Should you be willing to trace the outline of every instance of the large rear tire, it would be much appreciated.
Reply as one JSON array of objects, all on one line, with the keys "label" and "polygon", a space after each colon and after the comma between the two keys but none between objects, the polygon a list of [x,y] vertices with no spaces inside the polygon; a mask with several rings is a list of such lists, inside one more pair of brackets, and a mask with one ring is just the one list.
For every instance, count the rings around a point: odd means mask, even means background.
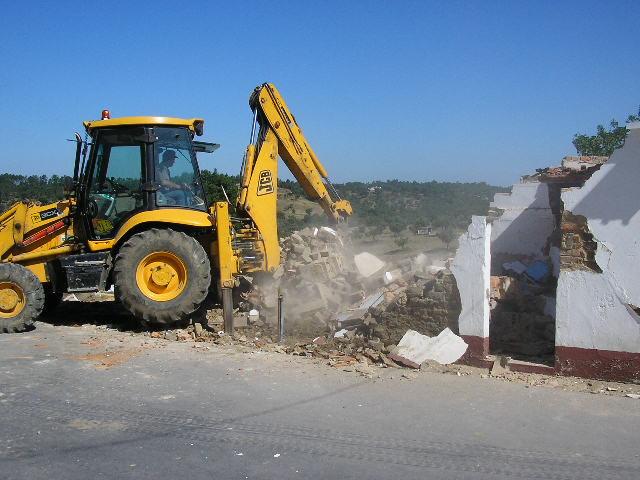
[{"label": "large rear tire", "polygon": [[169,325],[187,321],[205,300],[211,283],[210,261],[201,244],[187,234],[169,229],[151,229],[132,236],[122,245],[116,257],[114,267],[114,282],[116,299],[120,301],[124,307],[136,317],[150,324],[161,325]]},{"label": "large rear tire", "polygon": [[21,265],[10,263],[1,263],[0,268],[0,333],[11,333],[22,332],[30,328],[43,310],[45,301],[45,295],[43,286],[37,277],[29,270]]}]

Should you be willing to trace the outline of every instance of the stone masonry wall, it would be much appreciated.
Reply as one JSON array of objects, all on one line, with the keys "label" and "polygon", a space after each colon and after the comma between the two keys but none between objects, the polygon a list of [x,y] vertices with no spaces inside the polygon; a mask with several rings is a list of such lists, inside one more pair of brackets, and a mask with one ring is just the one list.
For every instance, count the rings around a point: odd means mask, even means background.
[{"label": "stone masonry wall", "polygon": [[597,248],[597,244],[589,230],[586,218],[581,215],[575,215],[568,211],[564,211],[562,215],[561,224],[561,231],[562,235],[560,261],[561,269],[566,270],[585,270],[597,272],[601,271],[595,259]]},{"label": "stone masonry wall", "polygon": [[397,344],[409,328],[425,335],[432,336],[438,335],[444,328],[448,327],[457,334],[458,324],[457,320],[461,310],[460,296],[453,274],[447,270],[442,270],[432,279],[423,284],[418,283],[408,286],[405,292],[399,296],[396,301],[384,309],[372,308],[372,315],[378,324],[374,329],[374,334],[387,343]]}]

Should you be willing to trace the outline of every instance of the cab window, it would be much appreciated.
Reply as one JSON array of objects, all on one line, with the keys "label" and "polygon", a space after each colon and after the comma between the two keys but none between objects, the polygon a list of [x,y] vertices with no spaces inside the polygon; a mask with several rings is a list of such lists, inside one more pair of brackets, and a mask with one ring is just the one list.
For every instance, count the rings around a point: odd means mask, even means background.
[{"label": "cab window", "polygon": [[145,144],[133,141],[132,136],[119,133],[106,133],[98,135],[93,171],[92,169],[87,198],[87,210],[94,238],[109,238],[114,236],[119,226],[134,212],[144,208],[144,197],[142,189],[142,184],[145,177]]},{"label": "cab window", "polygon": [[206,210],[206,205],[204,193],[201,183],[195,155],[191,143],[191,134],[187,128],[157,127],[154,130],[156,138],[154,145],[155,151],[154,157],[155,161],[155,178],[158,189],[156,193],[156,205],[163,207],[182,207]]}]

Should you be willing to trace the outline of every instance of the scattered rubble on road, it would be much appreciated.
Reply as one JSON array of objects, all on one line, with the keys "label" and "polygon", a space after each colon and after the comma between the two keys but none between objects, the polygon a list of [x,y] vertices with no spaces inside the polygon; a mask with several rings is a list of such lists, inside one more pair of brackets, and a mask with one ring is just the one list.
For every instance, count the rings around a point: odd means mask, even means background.
[{"label": "scattered rubble on road", "polygon": [[[298,365],[310,364],[328,366],[340,371],[378,381],[398,379],[404,381],[416,381],[431,373],[473,378],[484,381],[501,381],[519,384],[527,388],[547,388],[624,398],[630,401],[640,399],[640,383],[629,384],[591,380],[573,377],[555,376],[510,371],[508,367],[508,357],[498,357],[490,370],[466,365],[454,364],[443,365],[430,360],[423,362],[419,370],[406,368],[390,359],[389,354],[382,352],[375,362],[368,356],[373,348],[360,337],[354,337],[353,341],[333,342],[326,337],[321,337],[326,341],[319,346],[313,339],[307,343],[291,341],[283,345],[273,342],[268,328],[247,327],[230,336],[203,328],[197,336],[195,326],[169,331],[118,331],[119,323],[108,326],[104,325],[84,324],[78,327],[91,336],[84,343],[88,350],[87,354],[75,358],[93,363],[93,369],[118,368],[122,363],[106,366],[97,355],[101,353],[106,357],[122,350],[166,348],[170,345],[191,349],[203,355],[216,354],[254,354],[260,351],[262,363],[275,360],[271,354],[285,355]],[[91,309],[108,303],[91,302]],[[133,359],[137,355],[127,356],[126,361]],[[79,328],[62,326],[53,328]]]},{"label": "scattered rubble on road", "polygon": [[390,356],[392,360],[413,368],[419,368],[425,362],[429,360],[442,364],[451,364],[458,360],[463,356],[467,349],[467,344],[458,336],[452,332],[449,328],[445,328],[438,336],[432,338],[421,334],[413,330],[408,330]]}]

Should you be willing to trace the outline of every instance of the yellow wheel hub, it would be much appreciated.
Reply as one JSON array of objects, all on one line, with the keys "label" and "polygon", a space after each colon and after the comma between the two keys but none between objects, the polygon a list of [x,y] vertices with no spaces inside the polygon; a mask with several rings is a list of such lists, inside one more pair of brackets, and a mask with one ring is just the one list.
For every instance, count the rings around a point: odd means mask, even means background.
[{"label": "yellow wheel hub", "polygon": [[183,261],[177,256],[170,252],[155,252],[146,256],[138,265],[136,272],[136,280],[138,287],[143,294],[149,298],[156,301],[170,301],[178,297],[185,288],[187,280],[187,268]]},{"label": "yellow wheel hub", "polygon": [[20,286],[12,282],[0,282],[0,318],[12,318],[20,314],[24,308],[26,303],[24,292]]}]

